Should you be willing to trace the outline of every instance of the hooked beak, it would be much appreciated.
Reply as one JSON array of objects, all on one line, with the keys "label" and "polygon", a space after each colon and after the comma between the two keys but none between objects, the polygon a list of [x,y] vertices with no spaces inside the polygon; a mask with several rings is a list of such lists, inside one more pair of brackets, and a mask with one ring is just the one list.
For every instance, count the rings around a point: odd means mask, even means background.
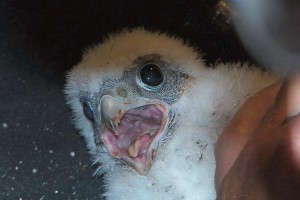
[{"label": "hooked beak", "polygon": [[112,156],[123,160],[141,174],[145,174],[149,171],[156,154],[159,144],[160,139],[165,131],[168,123],[168,114],[169,110],[167,105],[159,100],[147,99],[134,99],[122,100],[109,95],[104,95],[100,101],[100,106],[101,120],[104,125],[102,129],[101,138],[109,152]]}]

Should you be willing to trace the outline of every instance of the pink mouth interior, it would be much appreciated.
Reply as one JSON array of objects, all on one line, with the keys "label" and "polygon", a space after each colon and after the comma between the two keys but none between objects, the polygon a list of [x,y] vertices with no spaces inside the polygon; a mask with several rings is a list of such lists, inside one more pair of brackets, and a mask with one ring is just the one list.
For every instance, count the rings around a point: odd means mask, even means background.
[{"label": "pink mouth interior", "polygon": [[105,127],[104,133],[106,133],[107,140],[106,142],[110,152],[114,157],[120,158],[125,156],[137,162],[145,163],[147,159],[148,150],[152,142],[156,137],[159,133],[162,123],[163,117],[163,113],[153,104],[148,105],[132,109],[126,112],[121,119],[120,123],[117,130],[118,136],[112,131],[109,128]]}]

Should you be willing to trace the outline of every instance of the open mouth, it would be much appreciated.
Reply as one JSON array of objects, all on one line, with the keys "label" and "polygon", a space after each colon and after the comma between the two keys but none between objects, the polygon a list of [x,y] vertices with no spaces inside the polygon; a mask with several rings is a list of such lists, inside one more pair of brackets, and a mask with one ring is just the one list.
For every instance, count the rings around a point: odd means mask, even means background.
[{"label": "open mouth", "polygon": [[163,134],[168,122],[168,108],[162,104],[156,103],[154,104],[148,104],[129,109],[127,111],[123,110],[119,110],[114,117],[111,117],[110,122],[106,122],[104,128],[103,128],[101,137],[110,154],[115,157],[123,160],[141,174],[146,174],[150,169],[158,148],[160,139]]}]

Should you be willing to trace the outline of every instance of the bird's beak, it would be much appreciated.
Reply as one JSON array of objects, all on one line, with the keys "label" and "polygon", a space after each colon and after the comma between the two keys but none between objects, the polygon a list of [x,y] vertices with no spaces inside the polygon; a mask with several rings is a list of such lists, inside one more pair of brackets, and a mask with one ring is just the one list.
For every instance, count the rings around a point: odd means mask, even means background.
[{"label": "bird's beak", "polygon": [[158,147],[160,138],[164,133],[168,123],[168,105],[167,105],[159,100],[145,99],[140,98],[138,99],[123,100],[105,94],[100,101],[100,106],[101,120],[103,124],[102,129],[101,137],[109,152],[113,156],[121,159],[125,161],[137,171],[142,174],[146,174],[149,170],[155,157]]},{"label": "bird's beak", "polygon": [[104,95],[101,99],[100,101],[100,105],[101,109],[100,110],[102,119],[106,126],[110,129],[117,135],[118,135],[118,131],[117,129],[122,117],[126,111],[127,111],[133,108],[139,107],[144,105],[146,104],[140,101],[130,101],[126,102],[114,97],[108,95]]}]

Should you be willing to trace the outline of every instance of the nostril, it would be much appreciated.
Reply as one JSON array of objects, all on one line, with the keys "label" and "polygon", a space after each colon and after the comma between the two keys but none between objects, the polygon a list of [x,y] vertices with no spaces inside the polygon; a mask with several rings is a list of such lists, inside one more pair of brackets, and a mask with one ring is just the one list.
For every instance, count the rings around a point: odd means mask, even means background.
[{"label": "nostril", "polygon": [[127,98],[128,94],[127,90],[123,88],[120,88],[120,87],[116,89],[116,91],[117,95],[123,98]]}]

